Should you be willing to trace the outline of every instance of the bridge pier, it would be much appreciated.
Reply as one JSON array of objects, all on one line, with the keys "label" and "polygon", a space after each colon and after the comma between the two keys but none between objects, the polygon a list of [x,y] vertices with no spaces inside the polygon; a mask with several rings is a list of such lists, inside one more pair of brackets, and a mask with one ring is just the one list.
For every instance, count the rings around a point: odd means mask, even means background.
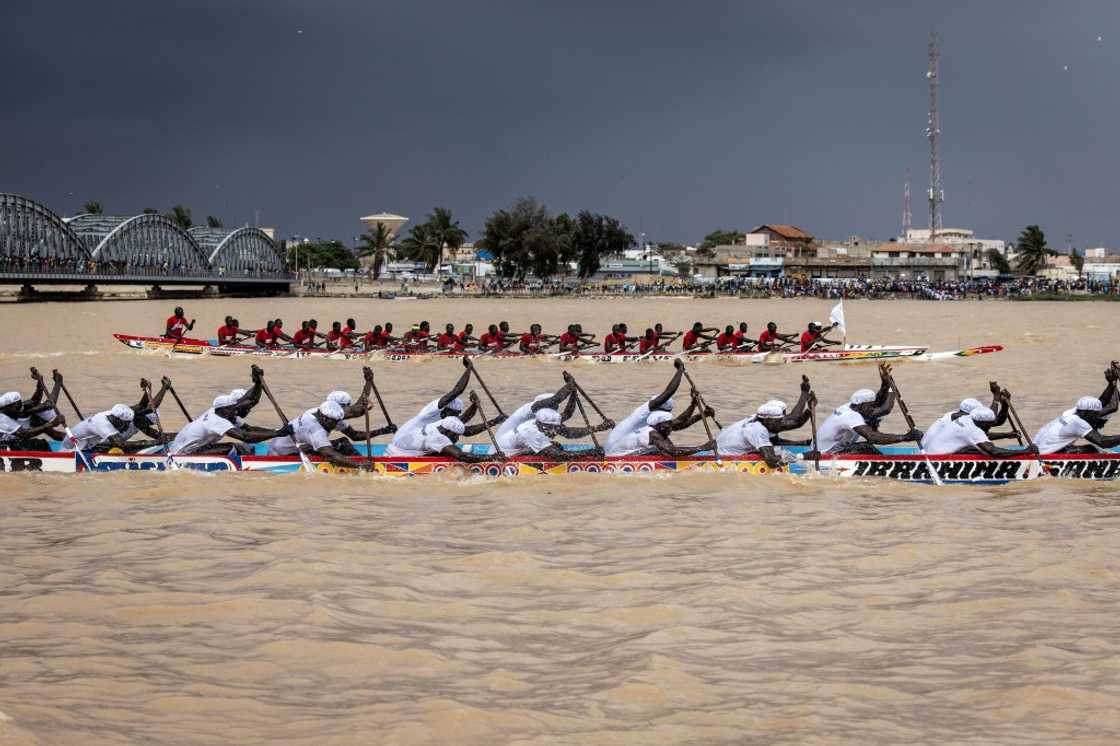
[{"label": "bridge pier", "polygon": [[24,283],[17,297],[18,302],[70,301],[89,301],[102,299],[102,294],[96,285],[89,284],[79,291],[69,290],[65,291],[59,290],[37,290],[32,284]]},{"label": "bridge pier", "polygon": [[192,299],[212,297],[217,297],[218,293],[214,287],[210,285],[206,285],[200,289],[192,289],[188,290],[184,289],[165,289],[159,285],[154,285],[148,290],[146,294],[149,299]]}]

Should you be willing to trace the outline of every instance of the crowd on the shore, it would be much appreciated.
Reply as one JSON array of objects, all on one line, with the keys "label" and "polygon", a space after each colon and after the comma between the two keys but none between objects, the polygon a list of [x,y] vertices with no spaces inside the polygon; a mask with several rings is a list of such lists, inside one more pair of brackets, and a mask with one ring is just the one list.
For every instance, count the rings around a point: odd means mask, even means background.
[{"label": "crowd on the shore", "polygon": [[[957,300],[972,299],[1011,299],[1037,296],[1120,295],[1120,284],[1083,279],[1061,280],[1037,277],[1026,277],[1001,280],[976,278],[937,282],[920,280],[848,278],[820,281],[787,277],[723,279],[713,282],[662,280],[650,283],[588,282],[495,279],[475,281],[447,281],[439,289],[442,294],[483,297],[580,297],[584,296],[637,297],[655,296],[781,298]],[[400,287],[401,294],[424,293],[430,286],[404,283]],[[316,283],[315,292],[328,295],[332,288],[326,283]]]}]

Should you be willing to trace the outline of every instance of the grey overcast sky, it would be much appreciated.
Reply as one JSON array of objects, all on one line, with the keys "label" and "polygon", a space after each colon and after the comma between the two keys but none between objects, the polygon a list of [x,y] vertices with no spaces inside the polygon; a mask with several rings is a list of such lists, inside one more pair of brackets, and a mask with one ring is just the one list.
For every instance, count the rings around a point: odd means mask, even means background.
[{"label": "grey overcast sky", "polygon": [[114,215],[185,203],[199,220],[212,213],[234,226],[255,219],[287,235],[351,238],[362,229],[356,217],[383,210],[421,219],[434,205],[448,206],[475,237],[488,213],[531,194],[556,211],[588,209],[613,215],[650,240],[693,242],[712,229],[788,221],[825,238],[893,236],[899,231],[905,170],[913,172],[915,226],[926,226],[927,33],[938,31],[942,48],[942,140],[945,225],[974,228],[982,237],[1011,238],[1027,223],[1040,223],[1054,245],[1120,245],[1116,138],[1120,119],[1120,3],[1115,0],[941,0],[935,4],[892,0],[657,1],[641,2],[414,0],[392,3],[351,0],[47,0],[7,3],[0,27],[0,64],[5,72],[0,119],[0,190],[25,194],[69,215],[86,199],[97,199]]}]

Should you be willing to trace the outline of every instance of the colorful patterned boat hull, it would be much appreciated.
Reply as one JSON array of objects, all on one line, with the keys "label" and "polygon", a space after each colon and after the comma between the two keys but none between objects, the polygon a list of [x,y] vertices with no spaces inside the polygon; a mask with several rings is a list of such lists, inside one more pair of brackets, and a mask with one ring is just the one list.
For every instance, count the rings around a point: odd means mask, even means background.
[{"label": "colorful patterned boat hull", "polygon": [[[680,359],[690,363],[707,361],[740,364],[775,364],[817,362],[863,363],[890,360],[932,361],[998,352],[1004,349],[999,345],[988,345],[950,351],[930,352],[923,346],[850,345],[843,349],[829,349],[810,352],[716,352],[640,354],[634,353],[593,353],[573,354],[543,353],[532,355],[511,351],[475,354],[474,357],[498,360],[552,360],[606,364],[649,362],[665,362]],[[219,357],[240,357],[244,356],[282,358],[351,359],[399,361],[464,357],[464,353],[446,352],[420,352],[404,350],[340,350],[279,348],[263,349],[248,345],[218,346],[213,340],[187,339],[177,342],[168,338],[139,336],[115,333],[114,338],[133,350],[165,353],[169,355],[207,355]]]},{"label": "colorful patterned boat hull", "polygon": [[[942,482],[949,484],[995,484],[1050,478],[1093,480],[1115,480],[1120,478],[1120,453],[1111,452],[1095,454],[1053,454],[1036,457],[1025,455],[1007,459],[991,459],[980,456],[962,455],[925,457],[915,454],[900,454],[827,458],[820,460],[820,473],[823,477],[884,479],[922,483],[933,482],[930,467],[936,470]],[[373,474],[386,477],[408,477],[425,475],[511,477],[583,473],[630,474],[684,472],[720,472],[759,476],[773,472],[763,461],[752,457],[717,459],[704,455],[684,458],[637,456],[559,462],[531,457],[467,464],[440,457],[413,458],[373,457]],[[160,471],[182,469],[206,472],[235,472],[294,473],[304,470],[299,457],[239,456],[181,456],[170,462],[166,457],[116,454],[86,454],[94,471]],[[0,471],[70,473],[86,471],[85,462],[75,453],[0,451]],[[803,475],[815,475],[816,464],[802,460],[785,465],[780,471]],[[323,473],[357,473],[313,458],[313,469]]]}]

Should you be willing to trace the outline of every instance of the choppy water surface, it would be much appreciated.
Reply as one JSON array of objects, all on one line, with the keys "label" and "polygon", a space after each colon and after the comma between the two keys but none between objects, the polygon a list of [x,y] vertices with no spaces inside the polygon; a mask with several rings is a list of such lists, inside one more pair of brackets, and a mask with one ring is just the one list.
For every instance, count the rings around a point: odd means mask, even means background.
[{"label": "choppy water surface", "polygon": [[[1120,736],[1120,583],[1120,492],[1116,485],[1055,482],[981,489],[708,474],[461,482],[284,475],[117,474],[77,476],[3,475],[0,492],[0,743],[639,743],[1112,743]],[[851,303],[847,314],[861,341],[929,343],[939,350],[991,341],[1009,345],[1005,353],[945,364],[897,366],[897,379],[923,423],[996,377],[1017,392],[1024,418],[1034,427],[1083,393],[1100,393],[1102,368],[1120,339],[1110,324],[1088,330],[1094,349],[1073,332],[1113,313],[1110,305],[872,303]],[[158,328],[169,304],[118,303],[4,308],[19,328],[43,328],[36,348],[19,339],[0,359],[2,387],[31,391],[25,366],[62,367],[81,406],[92,410],[138,394],[136,376],[170,374],[191,409],[247,378],[244,362],[137,356],[107,337],[108,331]],[[187,304],[207,327],[230,309],[249,325],[265,315],[367,316],[403,323],[414,319],[561,323],[570,316],[598,328],[616,320],[753,322],[775,318],[784,326],[828,315],[825,302],[389,303],[282,300]],[[793,400],[799,372],[810,372],[827,406],[875,379],[874,368],[696,366],[693,375],[726,418],[776,394]],[[339,385],[358,388],[360,363],[300,360],[265,363],[273,390],[296,411]],[[374,366],[391,409],[400,419],[447,387],[461,369],[445,361]],[[668,366],[571,367],[612,415],[663,385]],[[558,364],[495,361],[482,370],[507,406],[561,382]],[[254,419],[270,425],[275,417],[262,408]],[[43,324],[64,315],[75,324]],[[896,414],[883,429],[903,428]]]}]

